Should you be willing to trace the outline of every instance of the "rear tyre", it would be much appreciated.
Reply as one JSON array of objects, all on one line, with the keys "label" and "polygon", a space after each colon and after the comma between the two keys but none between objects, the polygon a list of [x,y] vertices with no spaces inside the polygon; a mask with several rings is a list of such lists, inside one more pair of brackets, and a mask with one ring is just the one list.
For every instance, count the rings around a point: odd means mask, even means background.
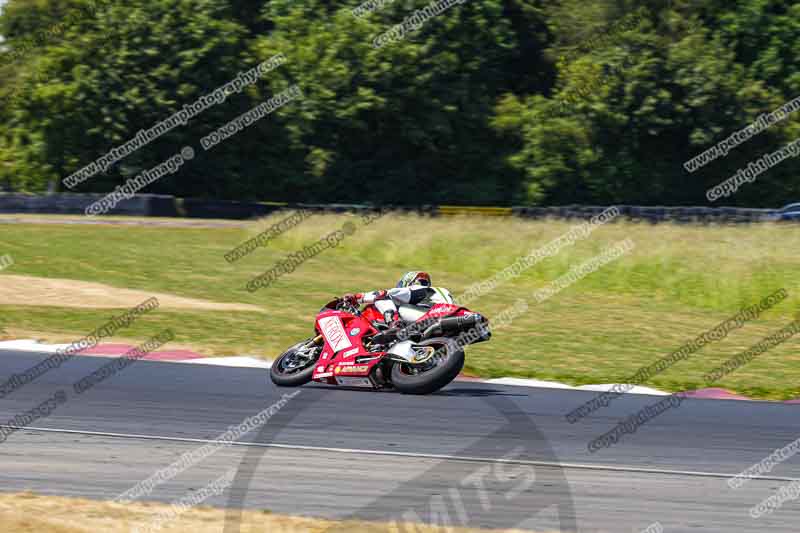
[{"label": "rear tyre", "polygon": [[391,373],[391,380],[395,388],[403,394],[429,394],[442,388],[454,380],[462,370],[465,362],[465,355],[463,350],[458,350],[442,356],[435,366],[426,370],[420,370],[419,366],[402,363],[394,363]]},{"label": "rear tyre", "polygon": [[314,368],[321,350],[320,346],[307,346],[314,338],[310,338],[291,347],[274,361],[270,369],[270,375],[272,382],[278,386],[285,387],[297,387],[305,384],[311,381],[314,372]]}]

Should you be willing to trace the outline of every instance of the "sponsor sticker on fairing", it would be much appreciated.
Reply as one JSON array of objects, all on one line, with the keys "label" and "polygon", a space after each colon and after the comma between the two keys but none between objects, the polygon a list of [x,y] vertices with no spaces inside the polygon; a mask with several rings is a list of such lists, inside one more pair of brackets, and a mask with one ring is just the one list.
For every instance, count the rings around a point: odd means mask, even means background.
[{"label": "sponsor sticker on fairing", "polygon": [[372,382],[368,378],[358,377],[345,377],[337,376],[336,379],[337,383],[341,385],[352,386],[368,387],[372,388],[373,386]]},{"label": "sponsor sticker on fairing", "polygon": [[336,368],[335,373],[337,374],[341,373],[354,374],[366,372],[368,371],[369,367],[368,365],[352,365],[350,366],[341,366]]},{"label": "sponsor sticker on fairing", "polygon": [[341,321],[337,316],[332,316],[319,319],[319,321],[323,334],[335,353],[345,349],[352,347],[352,344],[347,336]]},{"label": "sponsor sticker on fairing", "polygon": [[359,348],[355,348],[351,350],[346,351],[348,352],[343,353],[343,357],[347,357],[355,354],[359,352]]}]

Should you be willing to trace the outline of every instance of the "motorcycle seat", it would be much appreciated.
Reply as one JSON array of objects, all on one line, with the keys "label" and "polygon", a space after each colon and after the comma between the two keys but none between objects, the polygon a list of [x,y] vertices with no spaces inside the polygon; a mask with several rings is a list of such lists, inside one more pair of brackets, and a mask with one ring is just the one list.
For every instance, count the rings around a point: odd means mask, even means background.
[{"label": "motorcycle seat", "polygon": [[407,304],[403,304],[398,307],[398,312],[401,319],[402,320],[407,323],[414,323],[427,313],[430,309],[429,307]]}]

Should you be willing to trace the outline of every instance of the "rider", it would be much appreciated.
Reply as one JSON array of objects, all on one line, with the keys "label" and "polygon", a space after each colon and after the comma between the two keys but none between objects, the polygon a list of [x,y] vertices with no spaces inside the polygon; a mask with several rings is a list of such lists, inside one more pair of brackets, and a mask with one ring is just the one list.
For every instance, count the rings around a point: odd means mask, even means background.
[{"label": "rider", "polygon": [[399,315],[397,305],[402,304],[408,304],[428,307],[440,303],[454,304],[454,299],[446,288],[431,287],[431,276],[427,272],[415,271],[409,271],[401,278],[396,287],[392,289],[345,295],[342,299],[351,304],[358,305],[365,303],[374,303],[376,307],[384,317],[384,321],[393,328],[401,327],[403,323]]}]

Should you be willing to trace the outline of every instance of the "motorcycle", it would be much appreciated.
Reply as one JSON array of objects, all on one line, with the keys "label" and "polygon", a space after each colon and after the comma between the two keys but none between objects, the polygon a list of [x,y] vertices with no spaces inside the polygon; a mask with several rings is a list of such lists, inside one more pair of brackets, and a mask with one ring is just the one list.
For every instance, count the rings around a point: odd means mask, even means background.
[{"label": "motorcycle", "polygon": [[451,304],[435,304],[431,306],[400,305],[398,311],[401,319],[406,326],[402,328],[391,328],[373,303],[361,308],[338,297],[324,306],[316,316],[314,336],[292,346],[274,361],[270,371],[271,379],[277,386],[296,387],[313,381],[330,385],[362,387],[373,389],[394,389],[405,394],[427,394],[437,391],[455,379],[464,366],[466,345],[489,341],[491,334],[488,318],[460,306]]}]

